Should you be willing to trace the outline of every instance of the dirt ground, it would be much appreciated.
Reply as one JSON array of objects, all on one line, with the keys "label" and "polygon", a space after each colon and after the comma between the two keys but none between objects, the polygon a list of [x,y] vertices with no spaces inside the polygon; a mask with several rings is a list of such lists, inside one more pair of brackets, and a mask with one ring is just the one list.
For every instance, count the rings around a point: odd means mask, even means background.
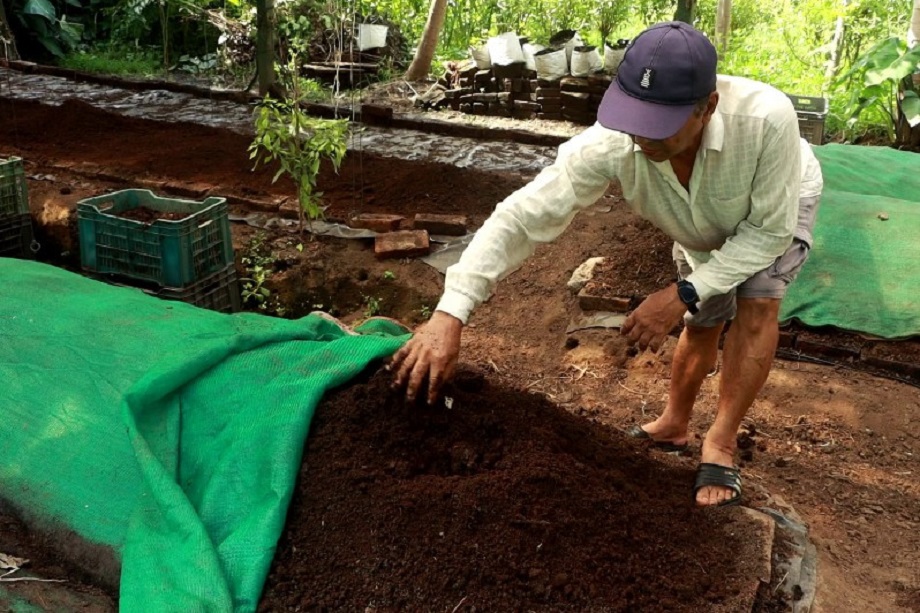
[{"label": "dirt ground", "polygon": [[[920,574],[916,553],[920,547],[920,445],[920,388],[846,369],[778,360],[767,384],[750,412],[740,460],[753,507],[770,496],[783,498],[806,519],[819,553],[818,611],[920,612]],[[657,354],[630,355],[613,331],[588,330],[565,334],[570,321],[580,313],[575,296],[564,286],[573,269],[585,259],[601,255],[611,257],[610,283],[625,280],[618,290],[643,293],[667,283],[673,273],[659,252],[662,238],[627,210],[615,189],[577,219],[559,241],[543,247],[500,286],[495,296],[475,313],[464,334],[462,362],[466,368],[482,373],[491,389],[534,393],[602,428],[622,428],[651,419],[665,404],[674,338]],[[284,179],[272,186],[270,170],[251,171],[244,136],[193,125],[168,125],[104,114],[76,101],[55,109],[0,99],[5,118],[0,124],[0,154],[25,157],[33,216],[41,226],[42,258],[77,269],[79,260],[74,241],[72,212],[78,199],[128,187],[149,186],[164,194],[211,194],[227,196],[235,213],[277,211],[294,190]],[[234,244],[241,256],[253,251],[253,238],[269,247],[275,270],[267,284],[287,316],[299,316],[315,308],[333,311],[348,323],[360,320],[372,310],[412,323],[421,322],[438,301],[442,275],[419,260],[377,261],[370,241],[302,238],[277,229],[267,233],[243,224],[234,224]],[[321,182],[332,218],[346,219],[355,213],[464,213],[481,224],[496,202],[522,184],[522,177],[352,154],[338,178],[326,172]],[[693,422],[693,455],[673,460],[678,480],[687,482],[698,458],[699,438],[712,419],[719,382],[718,372],[704,384]],[[719,518],[681,513],[675,514],[683,530],[687,521],[712,522]],[[513,396],[502,396],[512,412],[520,404]],[[655,504],[674,500],[662,492]],[[647,501],[649,490],[634,494]]]}]

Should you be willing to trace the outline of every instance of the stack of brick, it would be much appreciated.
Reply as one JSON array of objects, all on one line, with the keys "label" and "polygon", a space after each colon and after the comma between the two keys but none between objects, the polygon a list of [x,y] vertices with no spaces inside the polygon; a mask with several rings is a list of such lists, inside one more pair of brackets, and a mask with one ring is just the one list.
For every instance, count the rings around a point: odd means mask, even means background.
[{"label": "stack of brick", "polygon": [[518,63],[507,66],[494,66],[489,70],[468,69],[461,74],[459,81],[460,88],[448,91],[451,107],[465,113],[526,119],[534,119],[541,108],[534,100],[534,91],[536,87],[535,73],[526,70],[523,63]]},{"label": "stack of brick", "polygon": [[599,73],[586,77],[565,77],[559,80],[537,79],[535,72],[526,70],[522,63],[508,66],[494,66],[489,70],[479,70],[474,66],[463,71],[440,105],[469,114],[509,117],[520,119],[566,120],[589,126],[595,122],[599,105],[612,80],[610,75]]},{"label": "stack of brick", "polygon": [[589,104],[592,114],[596,119],[597,111],[606,92],[615,78],[613,75],[602,73],[597,73],[587,77],[589,100]]},{"label": "stack of brick", "polygon": [[538,79],[535,93],[537,105],[538,103],[541,109],[538,115],[538,119],[553,120],[562,120],[562,105],[560,85],[560,80],[549,81],[549,80]]}]

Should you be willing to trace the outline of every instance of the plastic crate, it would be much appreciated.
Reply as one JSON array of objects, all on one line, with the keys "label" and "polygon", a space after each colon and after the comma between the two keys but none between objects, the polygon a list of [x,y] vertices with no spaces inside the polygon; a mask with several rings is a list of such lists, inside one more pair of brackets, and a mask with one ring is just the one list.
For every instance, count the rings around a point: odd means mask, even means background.
[{"label": "plastic crate", "polygon": [[33,235],[30,214],[25,214],[8,216],[0,220],[0,257],[11,257],[27,259],[32,257],[31,246],[33,242]]},{"label": "plastic crate", "polygon": [[819,145],[823,144],[824,127],[828,109],[828,100],[820,97],[810,97],[787,94],[792,102],[797,114],[799,124],[800,134],[805,140],[812,144]]},{"label": "plastic crate", "polygon": [[[223,269],[234,261],[234,257],[225,198],[213,197],[200,201],[162,198],[147,190],[130,189],[83,200],[78,203],[78,222],[82,267],[89,272],[99,274],[113,274],[139,280],[150,281],[164,287],[183,288]],[[115,215],[138,207],[145,207],[159,212],[188,213],[188,217],[175,221],[159,219],[151,223],[122,218]]]},{"label": "plastic crate", "polygon": [[232,263],[220,272],[210,275],[195,283],[185,288],[162,288],[152,293],[162,299],[182,301],[199,307],[227,313],[240,312],[242,305],[241,293],[235,267]]},{"label": "plastic crate", "polygon": [[27,182],[24,172],[21,158],[13,157],[9,158],[0,158],[0,219],[5,220],[9,218],[16,217],[29,213]]}]

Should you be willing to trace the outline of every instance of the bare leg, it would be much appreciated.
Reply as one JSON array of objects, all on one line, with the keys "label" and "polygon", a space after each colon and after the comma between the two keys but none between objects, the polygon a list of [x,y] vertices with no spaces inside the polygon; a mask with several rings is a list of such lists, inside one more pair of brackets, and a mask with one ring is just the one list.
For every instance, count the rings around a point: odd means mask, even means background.
[{"label": "bare leg", "polygon": [[[733,467],[737,441],[737,432],[745,415],[768,377],[778,341],[778,313],[781,300],[765,298],[738,298],[737,303],[737,315],[729,330],[724,347],[718,410],[716,418],[706,435],[702,449],[701,462]],[[734,493],[728,487],[708,486],[700,489],[697,495],[697,504],[704,506],[715,504],[733,497]]]},{"label": "bare leg", "polygon": [[718,341],[723,325],[712,327],[686,326],[679,339],[672,362],[671,377],[668,403],[660,418],[642,427],[657,441],[670,442],[680,445],[688,441],[688,425],[695,400],[703,381],[715,364],[718,352]]}]

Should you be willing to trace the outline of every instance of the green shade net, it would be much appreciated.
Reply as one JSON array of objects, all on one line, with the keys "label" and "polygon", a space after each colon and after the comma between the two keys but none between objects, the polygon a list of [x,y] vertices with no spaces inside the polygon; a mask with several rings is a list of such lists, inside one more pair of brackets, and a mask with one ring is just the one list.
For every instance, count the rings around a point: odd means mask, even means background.
[{"label": "green shade net", "polygon": [[352,332],[320,315],[289,321],[252,314],[226,315],[149,297],[134,289],[114,287],[45,265],[0,258],[0,273],[6,290],[0,304],[0,367],[3,426],[0,430],[0,497],[20,512],[33,527],[64,526],[91,543],[110,547],[122,561],[120,605],[124,611],[254,611],[285,520],[313,411],[326,390],[348,382],[373,361],[390,355],[408,338],[406,329],[388,320],[374,319]]},{"label": "green shade net", "polygon": [[[920,176],[920,155],[881,147],[827,145],[814,148],[824,175],[825,187],[814,233],[814,244],[809,258],[795,282],[791,284],[780,315],[782,321],[795,319],[809,326],[831,326],[891,339],[903,338],[920,334]],[[883,213],[889,218],[883,221],[879,216]]]}]

